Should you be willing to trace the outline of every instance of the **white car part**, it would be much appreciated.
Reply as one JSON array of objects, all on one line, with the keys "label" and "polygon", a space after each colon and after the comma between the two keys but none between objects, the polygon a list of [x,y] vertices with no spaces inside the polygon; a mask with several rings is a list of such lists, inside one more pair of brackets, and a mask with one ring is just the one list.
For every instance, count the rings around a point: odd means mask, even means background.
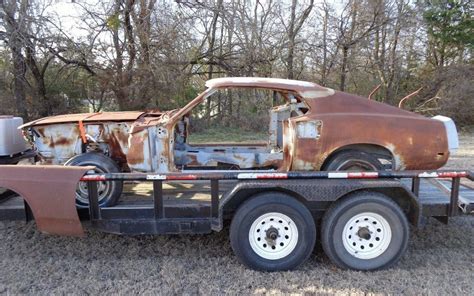
[{"label": "white car part", "polygon": [[454,122],[451,118],[439,115],[433,117],[431,118],[443,122],[447,135],[448,142],[448,146],[450,153],[450,154],[454,154],[457,150],[459,147],[459,141],[458,134],[455,123]]},{"label": "white car part", "polygon": [[23,124],[23,119],[19,117],[7,116],[0,116],[0,156],[4,156],[13,155],[25,151],[27,148],[25,139],[24,139],[21,131],[18,127]]}]

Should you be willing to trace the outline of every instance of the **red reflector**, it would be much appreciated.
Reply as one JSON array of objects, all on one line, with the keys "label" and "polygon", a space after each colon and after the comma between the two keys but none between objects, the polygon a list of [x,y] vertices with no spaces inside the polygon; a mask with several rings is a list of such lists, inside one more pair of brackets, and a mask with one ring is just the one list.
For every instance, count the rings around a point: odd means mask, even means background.
[{"label": "red reflector", "polygon": [[106,177],[102,175],[85,175],[87,176],[83,176],[80,180],[81,181],[105,181],[106,179]]},{"label": "red reflector", "polygon": [[466,177],[468,175],[467,172],[439,172],[438,175],[438,177],[443,178],[449,178],[462,177]]},{"label": "red reflector", "polygon": [[166,178],[166,180],[197,180],[197,176],[195,175],[167,175]]},{"label": "red reflector", "polygon": [[257,174],[256,177],[258,179],[286,179],[288,178],[287,174],[283,173],[275,173],[271,174]]},{"label": "red reflector", "polygon": [[348,178],[378,178],[378,173],[376,172],[350,172],[346,174],[348,174]]}]

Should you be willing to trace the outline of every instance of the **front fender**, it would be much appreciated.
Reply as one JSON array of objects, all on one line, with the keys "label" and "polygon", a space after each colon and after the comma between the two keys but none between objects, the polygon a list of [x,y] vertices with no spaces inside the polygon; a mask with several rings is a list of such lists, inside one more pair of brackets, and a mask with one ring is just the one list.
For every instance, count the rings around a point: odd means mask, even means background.
[{"label": "front fender", "polygon": [[83,175],[88,171],[93,169],[93,167],[58,166],[14,165],[5,165],[0,167],[0,186],[15,192],[21,196],[27,203],[31,209],[38,228],[42,232],[50,234],[77,236],[83,236],[84,232],[76,208],[75,197],[77,184]]}]

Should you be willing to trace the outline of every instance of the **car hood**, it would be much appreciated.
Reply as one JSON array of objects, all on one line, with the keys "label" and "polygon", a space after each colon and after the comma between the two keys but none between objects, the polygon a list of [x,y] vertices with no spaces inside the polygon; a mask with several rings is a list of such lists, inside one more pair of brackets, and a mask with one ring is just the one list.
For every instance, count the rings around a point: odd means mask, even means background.
[{"label": "car hood", "polygon": [[56,124],[76,122],[80,121],[85,122],[93,122],[114,121],[118,122],[125,121],[135,121],[141,117],[149,115],[152,117],[159,117],[162,113],[155,111],[150,112],[140,111],[126,111],[122,112],[109,112],[87,113],[70,114],[53,116],[42,118],[26,123],[18,128],[25,128],[34,126]]}]

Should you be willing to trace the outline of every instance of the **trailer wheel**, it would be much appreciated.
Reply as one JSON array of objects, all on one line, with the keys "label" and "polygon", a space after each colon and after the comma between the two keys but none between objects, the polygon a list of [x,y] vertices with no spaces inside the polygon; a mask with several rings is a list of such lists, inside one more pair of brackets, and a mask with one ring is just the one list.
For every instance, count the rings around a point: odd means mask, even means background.
[{"label": "trailer wheel", "polygon": [[231,246],[238,259],[244,264],[253,269],[268,271],[290,270],[297,267],[308,259],[314,247],[316,238],[316,230],[314,220],[307,207],[289,195],[277,192],[271,192],[257,195],[240,206],[233,218],[230,229],[230,236]]},{"label": "trailer wheel", "polygon": [[[93,153],[86,153],[74,156],[65,163],[66,166],[95,166],[94,172],[98,174],[113,173],[117,173],[121,171],[113,160],[106,156],[100,153]],[[104,207],[115,205],[118,201],[122,192],[123,187],[123,183],[119,181],[100,181],[98,184],[98,198],[99,206]],[[76,193],[76,205],[79,207],[88,207],[89,204],[87,182],[79,182]]]},{"label": "trailer wheel", "polygon": [[406,216],[401,209],[394,201],[382,194],[373,192],[359,192],[351,195],[331,207],[324,216],[322,223],[322,245],[325,252],[332,262],[343,269],[368,270],[374,270],[387,268],[396,263],[405,252],[408,244],[409,228]]}]

